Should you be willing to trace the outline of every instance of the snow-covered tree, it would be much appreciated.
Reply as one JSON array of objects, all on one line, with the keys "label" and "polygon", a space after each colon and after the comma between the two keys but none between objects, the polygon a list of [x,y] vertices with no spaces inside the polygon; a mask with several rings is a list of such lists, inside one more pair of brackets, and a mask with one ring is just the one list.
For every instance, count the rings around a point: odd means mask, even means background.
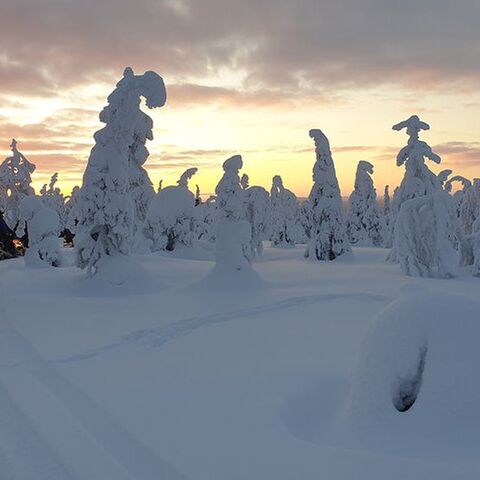
[{"label": "snow-covered tree", "polygon": [[58,173],[54,173],[52,176],[49,184],[44,184],[40,192],[40,196],[44,204],[48,207],[57,212],[60,222],[60,227],[62,232],[65,227],[66,229],[67,217],[67,209],[65,204],[65,200],[64,196],[61,192],[60,188],[56,187],[55,186],[58,180]]},{"label": "snow-covered tree", "polygon": [[70,195],[66,199],[65,205],[67,213],[67,218],[66,227],[71,233],[75,233],[78,220],[78,206],[80,198],[80,186],[74,186]]},{"label": "snow-covered tree", "polygon": [[248,174],[244,173],[241,178],[240,180],[240,184],[242,189],[245,190],[249,188],[249,178]]},{"label": "snow-covered tree", "polygon": [[441,190],[442,186],[441,182],[435,174],[431,172],[425,163],[426,158],[438,164],[441,162],[441,158],[433,152],[430,146],[426,142],[419,140],[419,134],[421,130],[429,130],[430,126],[426,123],[420,120],[418,116],[414,115],[408,119],[393,126],[393,130],[399,131],[405,128],[409,138],[406,146],[401,149],[397,156],[397,166],[405,165],[405,175],[398,190],[395,195],[393,205],[394,211],[398,212],[403,202],[409,199],[434,193]]},{"label": "snow-covered tree", "polygon": [[60,231],[60,224],[59,217],[56,211],[45,205],[39,197],[33,196],[26,196],[21,201],[19,207],[19,220],[20,224],[19,231],[21,235],[25,226],[28,232],[28,246],[25,256],[25,262],[27,266],[41,266],[46,264],[57,267],[61,265],[61,253],[59,237]]},{"label": "snow-covered tree", "polygon": [[[384,194],[383,211],[385,218],[388,219],[391,212],[391,201],[389,191],[389,185],[386,185],[384,190]],[[385,222],[388,223],[388,221]]]},{"label": "snow-covered tree", "polygon": [[140,109],[140,98],[144,97],[148,108],[162,107],[166,100],[166,91],[162,78],[152,70],[140,75],[134,75],[132,68],[126,68],[124,75],[108,98],[108,104],[100,114],[100,120],[107,125],[94,135],[96,143],[91,152],[84,176],[78,208],[78,221],[76,239],[77,262],[79,267],[87,269],[90,276],[96,273],[98,261],[103,258],[129,254],[133,240],[136,207],[131,191],[131,169],[135,162],[139,168],[148,155],[143,143],[151,134],[151,121]]},{"label": "snow-covered tree", "polygon": [[311,223],[310,238],[306,249],[305,256],[316,260],[333,260],[337,257],[351,250],[348,240],[342,205],[341,195],[328,139],[321,130],[312,129],[309,136],[314,139],[316,150],[316,161],[313,168],[313,178],[314,184],[309,196],[311,207]]},{"label": "snow-covered tree", "polygon": [[442,188],[446,189],[448,188],[447,186],[448,178],[452,173],[453,171],[450,169],[445,169],[443,170],[437,174],[437,177],[442,187]]},{"label": "snow-covered tree", "polygon": [[310,200],[306,198],[299,206],[297,213],[296,222],[297,232],[296,243],[308,243],[309,239],[311,235],[312,221],[312,210]]},{"label": "snow-covered tree", "polygon": [[188,189],[188,183],[191,178],[195,175],[199,168],[193,167],[184,171],[177,182],[178,186],[184,187]]},{"label": "snow-covered tree", "polygon": [[473,224],[480,215],[480,179],[475,178],[470,186],[465,189],[460,207],[460,220],[463,230],[466,235],[470,235],[473,230]]},{"label": "snow-covered tree", "polygon": [[457,227],[457,221],[453,201],[447,192],[441,190],[433,194],[421,196],[405,201],[400,210],[395,228],[395,246],[402,271],[408,275],[418,277],[431,277],[450,278],[455,276],[459,263],[459,255],[455,248]]},{"label": "snow-covered tree", "polygon": [[35,195],[35,191],[31,185],[32,180],[31,175],[35,170],[35,165],[29,161],[17,148],[17,142],[14,138],[11,144],[12,156],[6,158],[0,166],[0,200],[3,205],[5,220],[9,227],[15,230],[19,220],[19,206],[22,199],[28,196]]},{"label": "snow-covered tree", "polygon": [[472,233],[470,241],[471,243],[473,256],[474,260],[473,261],[472,274],[477,277],[480,277],[480,216],[478,216],[472,226]]},{"label": "snow-covered tree", "polygon": [[280,175],[275,175],[272,180],[272,185],[270,193],[271,210],[270,229],[270,237],[273,246],[294,246],[298,235],[297,228],[297,220],[298,202],[294,193],[284,187],[282,179]]},{"label": "snow-covered tree", "polygon": [[446,181],[444,186],[445,190],[451,193],[453,188],[453,183],[458,182],[462,185],[462,189],[457,190],[452,194],[454,201],[457,213],[457,217],[460,217],[460,211],[461,207],[466,191],[472,186],[472,182],[466,178],[457,174],[456,176],[450,178]]},{"label": "snow-covered tree", "polygon": [[245,188],[244,192],[246,205],[246,220],[250,223],[251,229],[251,256],[254,257],[262,254],[263,250],[263,243],[262,243],[266,236],[266,231],[268,226],[270,202],[268,193],[262,186],[253,186]]},{"label": "snow-covered tree", "polygon": [[197,206],[202,203],[200,188],[198,184],[196,184],[195,197],[195,206]]},{"label": "snow-covered tree", "polygon": [[[389,223],[389,238],[386,243],[388,245],[392,244],[396,221],[398,215],[402,204],[406,201],[415,198],[435,193],[442,190],[442,183],[434,173],[430,171],[424,160],[428,159],[438,164],[441,162],[441,158],[433,152],[430,146],[426,142],[419,140],[419,133],[423,130],[429,130],[430,126],[426,123],[420,120],[416,114],[407,119],[393,126],[393,130],[399,131],[405,128],[409,138],[406,146],[399,151],[396,162],[397,166],[405,165],[405,174],[400,185],[396,190],[393,199],[391,220]],[[395,242],[389,256],[390,261],[398,261]]]},{"label": "snow-covered tree", "polygon": [[384,245],[385,237],[385,222],[383,216],[381,215],[377,204],[376,193],[371,175],[375,169],[370,162],[362,160],[358,163],[355,180],[354,189],[349,198],[349,213],[347,221],[349,239],[352,244],[380,247]]},{"label": "snow-covered tree", "polygon": [[144,236],[150,243],[150,247],[152,251],[157,251],[162,250],[173,251],[178,245],[191,246],[195,239],[195,221],[194,212],[195,198],[193,194],[188,188],[188,181],[196,172],[198,168],[190,168],[183,173],[177,183],[177,186],[168,186],[159,191],[151,202],[146,218],[143,229]]},{"label": "snow-covered tree", "polygon": [[239,155],[234,155],[226,160],[223,164],[224,173],[221,179],[217,185],[215,191],[217,198],[217,202],[220,209],[224,208],[227,201],[232,195],[239,193],[242,189],[240,182],[239,171],[243,165],[242,157]]}]

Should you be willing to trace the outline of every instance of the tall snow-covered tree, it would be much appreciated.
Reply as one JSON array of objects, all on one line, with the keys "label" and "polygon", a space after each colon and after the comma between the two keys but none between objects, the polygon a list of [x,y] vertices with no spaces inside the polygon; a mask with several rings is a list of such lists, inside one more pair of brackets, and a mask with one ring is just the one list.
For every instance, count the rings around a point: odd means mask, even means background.
[{"label": "tall snow-covered tree", "polygon": [[[442,190],[442,183],[434,173],[430,171],[424,160],[428,159],[438,164],[441,162],[441,158],[433,152],[430,146],[426,142],[419,140],[419,133],[423,130],[429,130],[431,126],[419,119],[418,115],[414,115],[407,119],[393,126],[393,130],[399,131],[405,129],[409,138],[406,146],[401,149],[397,156],[397,166],[405,165],[405,174],[399,187],[395,192],[393,200],[391,220],[389,224],[389,239],[386,243],[391,244],[395,231],[396,220],[402,204],[406,201],[415,198],[435,193]],[[389,256],[389,261],[397,261],[397,253],[394,244]]]},{"label": "tall snow-covered tree", "polygon": [[144,96],[148,109],[164,106],[166,99],[166,91],[162,78],[152,70],[136,76],[131,68],[126,68],[123,77],[117,84],[116,89],[108,96],[108,104],[100,114],[100,120],[107,125],[94,135],[96,143],[91,152],[84,176],[78,208],[78,220],[76,240],[77,263],[80,268],[86,268],[90,277],[97,272],[99,262],[102,258],[129,254],[133,240],[135,220],[135,204],[131,191],[131,169],[134,162],[141,165],[148,155],[145,148],[143,139],[148,137],[151,127],[151,120],[140,110],[140,99]]},{"label": "tall snow-covered tree", "polygon": [[349,198],[349,212],[347,220],[348,233],[351,244],[380,247],[384,245],[385,237],[385,224],[384,217],[380,214],[377,203],[376,192],[371,175],[374,171],[374,167],[370,162],[362,160],[358,164],[356,174],[354,189]]},{"label": "tall snow-covered tree", "polygon": [[[242,255],[247,263],[250,264],[253,256],[251,244],[251,224],[246,220],[247,210],[247,199],[240,183],[239,171],[243,166],[243,161],[241,155],[234,155],[226,160],[223,165],[224,174],[217,185],[215,190],[216,196],[216,206],[217,210],[216,229],[217,234],[216,241],[216,251],[217,265],[223,264],[227,265],[228,261],[225,257],[231,248],[232,258],[236,258],[234,262],[239,264],[240,271],[244,262],[237,258],[237,249],[241,247]],[[235,232],[240,236],[234,243],[232,237]],[[248,227],[248,234],[244,232],[246,224]]]},{"label": "tall snow-covered tree", "polygon": [[28,196],[35,195],[35,191],[31,185],[32,180],[31,175],[35,170],[35,165],[28,160],[17,148],[17,142],[14,138],[11,144],[12,156],[6,158],[0,166],[0,196],[3,204],[5,220],[9,227],[15,230],[19,221],[19,206],[22,199]]},{"label": "tall snow-covered tree", "polygon": [[272,180],[272,185],[270,193],[271,210],[270,229],[270,237],[273,246],[294,246],[297,238],[297,212],[299,208],[297,199],[294,193],[284,187],[282,179],[280,175],[275,175]]},{"label": "tall snow-covered tree", "polygon": [[352,250],[348,241],[345,221],[342,206],[341,196],[332,156],[328,139],[321,130],[313,129],[309,133],[314,140],[316,149],[316,161],[313,168],[313,186],[309,196],[311,208],[311,223],[310,238],[306,249],[305,256],[316,260],[333,260],[339,256]]}]

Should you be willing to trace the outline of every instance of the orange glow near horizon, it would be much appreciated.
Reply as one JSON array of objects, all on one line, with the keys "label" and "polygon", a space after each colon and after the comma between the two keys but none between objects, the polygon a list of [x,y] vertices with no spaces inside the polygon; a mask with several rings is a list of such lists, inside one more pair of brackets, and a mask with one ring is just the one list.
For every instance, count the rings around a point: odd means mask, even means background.
[{"label": "orange glow near horizon", "polygon": [[[383,88],[372,91],[350,91],[336,102],[314,102],[240,106],[229,102],[184,105],[172,97],[162,109],[146,111],[154,120],[154,140],[146,144],[151,156],[145,165],[156,188],[161,178],[164,185],[174,184],[182,172],[192,165],[200,168],[191,182],[191,189],[198,183],[204,196],[212,193],[222,173],[221,164],[231,155],[241,153],[244,160],[243,172],[248,173],[251,185],[262,185],[269,190],[272,177],[278,173],[283,177],[285,185],[300,197],[308,196],[311,185],[311,172],[315,157],[313,141],[308,136],[309,128],[321,128],[330,140],[337,173],[343,196],[348,196],[352,189],[357,161],[364,159],[375,164],[374,179],[379,197],[383,195],[384,186],[390,184],[392,193],[401,180],[404,170],[395,166],[395,155],[408,139],[404,132],[392,132],[391,125],[415,113],[431,125],[431,130],[422,134],[422,138],[434,147],[441,146],[442,165],[428,165],[435,173],[450,167],[456,173],[471,178],[480,176],[476,159],[471,158],[478,140],[476,122],[479,115],[480,95],[445,94],[435,93],[417,98],[410,92],[396,92]],[[19,149],[38,167],[32,179],[37,192],[58,170],[60,188],[68,195],[74,186],[81,184],[82,176],[93,142],[93,133],[103,126],[98,119],[98,112],[102,109],[113,86],[104,84],[71,90],[55,99],[24,102],[12,97],[11,105],[0,109],[0,130],[5,158],[9,153],[10,137],[19,140]],[[464,145],[466,148],[445,148],[449,145]]]}]

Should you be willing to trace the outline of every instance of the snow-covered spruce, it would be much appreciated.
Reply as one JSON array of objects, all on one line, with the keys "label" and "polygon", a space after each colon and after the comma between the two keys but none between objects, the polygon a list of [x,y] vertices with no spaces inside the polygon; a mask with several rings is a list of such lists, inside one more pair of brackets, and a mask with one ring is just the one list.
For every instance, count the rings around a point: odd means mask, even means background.
[{"label": "snow-covered spruce", "polygon": [[66,227],[71,233],[75,233],[78,222],[78,206],[80,198],[80,186],[74,186],[70,195],[66,198],[65,207],[67,212],[66,214],[67,216]]},{"label": "snow-covered spruce", "polygon": [[458,228],[454,205],[450,195],[442,190],[435,193],[415,198],[403,202],[395,227],[395,242],[394,247],[397,253],[401,269],[407,275],[418,277],[430,277],[451,278],[456,276],[459,263],[459,255],[455,248],[457,241],[456,235]]},{"label": "snow-covered spruce", "polygon": [[[405,165],[405,174],[400,185],[396,190],[393,199],[391,220],[389,223],[389,239],[386,244],[392,243],[393,235],[397,218],[403,203],[408,200],[437,192],[442,190],[442,183],[434,173],[430,171],[424,160],[428,159],[438,164],[441,162],[441,158],[433,152],[431,148],[426,142],[419,140],[419,134],[421,130],[429,130],[430,126],[426,123],[420,120],[416,114],[407,119],[393,126],[393,130],[399,131],[405,128],[409,138],[406,146],[399,151],[396,162],[397,166]],[[396,262],[398,259],[394,244],[388,260]]]},{"label": "snow-covered spruce", "polygon": [[251,252],[250,257],[254,257],[262,254],[263,250],[263,242],[266,238],[266,233],[269,221],[270,205],[269,193],[262,186],[248,186],[243,191],[245,197],[246,209],[246,220],[250,223],[251,229],[251,237],[250,248]]},{"label": "snow-covered spruce", "polygon": [[180,244],[186,246],[191,246],[195,239],[195,231],[194,227],[195,221],[193,209],[195,204],[195,198],[192,192],[188,188],[188,181],[196,172],[198,168],[190,168],[183,173],[178,182],[178,186],[168,186],[160,190],[152,200],[147,214],[143,228],[143,232],[150,245],[150,249],[153,251],[165,250],[172,251]]},{"label": "snow-covered spruce", "polygon": [[316,161],[313,168],[313,178],[314,184],[310,193],[309,198],[311,209],[311,219],[310,237],[305,253],[306,257],[319,260],[333,260],[339,256],[351,250],[348,240],[342,205],[340,191],[328,140],[321,130],[313,129],[309,133],[314,140],[316,149]]},{"label": "snow-covered spruce", "polygon": [[472,182],[466,178],[459,175],[457,175],[450,178],[446,181],[444,186],[445,190],[451,193],[453,188],[453,183],[458,182],[462,185],[462,189],[457,190],[452,194],[454,201],[457,213],[457,217],[460,217],[460,211],[461,207],[466,191],[472,186]]},{"label": "snow-covered spruce", "polygon": [[40,198],[32,195],[26,197],[20,202],[19,209],[19,232],[22,236],[25,227],[28,234],[28,246],[25,256],[25,262],[27,266],[35,267],[49,265],[57,267],[61,265],[61,252],[59,236],[60,232],[60,224],[59,217],[56,211],[44,204]]},{"label": "snow-covered spruce", "polygon": [[460,211],[460,220],[463,231],[466,235],[470,235],[473,230],[473,224],[480,215],[480,178],[475,178],[472,184],[465,189],[462,197],[462,201],[459,209]]},{"label": "snow-covered spruce", "polygon": [[472,229],[472,233],[470,239],[471,246],[473,255],[473,259],[472,274],[477,277],[480,277],[480,215],[473,224]]},{"label": "snow-covered spruce", "polygon": [[389,185],[386,185],[384,191],[383,211],[384,215],[386,219],[388,218],[391,212],[391,202],[389,190]]},{"label": "snow-covered spruce", "polygon": [[65,200],[64,196],[61,192],[60,188],[56,187],[55,186],[58,180],[58,173],[54,173],[51,178],[49,184],[44,184],[40,192],[40,196],[44,204],[51,209],[57,212],[60,222],[60,229],[62,232],[65,227],[66,229],[67,219],[67,208],[65,204]]},{"label": "snow-covered spruce", "polygon": [[15,230],[19,221],[19,206],[22,199],[28,196],[35,195],[35,191],[31,185],[32,180],[31,175],[35,170],[35,165],[29,161],[17,148],[17,142],[14,138],[10,146],[13,153],[12,157],[7,157],[0,166],[0,207],[4,213],[5,220],[9,227]]},{"label": "snow-covered spruce", "polygon": [[385,237],[385,224],[384,217],[380,214],[379,209],[377,204],[376,193],[371,175],[374,167],[370,162],[362,160],[358,163],[355,180],[354,189],[349,198],[349,213],[347,219],[347,226],[349,238],[351,244],[380,247],[384,245]]},{"label": "snow-covered spruce", "polygon": [[297,199],[294,193],[284,187],[282,177],[276,174],[272,180],[272,184],[270,196],[271,208],[270,239],[273,246],[294,246],[297,235],[297,218],[298,204]]},{"label": "snow-covered spruce", "polygon": [[[234,155],[225,161],[222,166],[224,173],[215,189],[217,203],[219,208],[223,209],[225,206],[229,198],[234,195],[241,192],[242,188],[240,184],[239,170],[243,167],[242,157],[239,155]],[[243,207],[239,205],[238,208],[240,212]]]},{"label": "snow-covered spruce", "polygon": [[78,220],[76,240],[77,263],[80,268],[87,269],[89,277],[95,274],[99,260],[106,256],[126,255],[130,253],[133,238],[135,221],[135,205],[131,191],[131,168],[134,161],[140,166],[148,154],[144,146],[144,138],[151,129],[151,121],[140,109],[140,97],[144,96],[148,109],[164,106],[166,99],[166,92],[162,77],[151,71],[135,76],[131,68],[126,68],[124,75],[108,98],[108,104],[100,114],[100,120],[107,125],[94,135],[96,143],[91,152],[84,176],[78,208]]}]

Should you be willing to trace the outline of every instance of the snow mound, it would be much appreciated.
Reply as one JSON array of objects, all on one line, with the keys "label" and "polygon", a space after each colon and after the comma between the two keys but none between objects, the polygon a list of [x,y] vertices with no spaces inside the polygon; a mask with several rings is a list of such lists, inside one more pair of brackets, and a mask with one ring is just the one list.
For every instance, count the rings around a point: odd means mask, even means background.
[{"label": "snow mound", "polygon": [[267,288],[268,284],[260,276],[256,271],[251,268],[240,269],[233,271],[229,268],[217,264],[205,277],[190,287],[191,290],[207,291],[211,290],[220,291],[256,291]]},{"label": "snow mound", "polygon": [[400,296],[377,316],[368,328],[360,350],[360,357],[352,382],[350,402],[346,413],[345,438],[352,438],[362,443],[370,440],[378,445],[393,444],[398,448],[416,449],[420,445],[426,450],[434,445],[448,446],[448,450],[457,449],[462,452],[479,447],[477,433],[480,428],[478,409],[480,402],[480,382],[477,371],[480,360],[478,341],[480,334],[480,303],[459,295],[429,291],[422,288],[411,287],[403,290]]},{"label": "snow mound", "polygon": [[77,286],[76,293],[81,296],[124,296],[151,293],[164,287],[163,283],[159,280],[154,278],[140,262],[135,257],[118,254],[113,256],[106,256],[100,259],[98,263],[99,268],[97,274],[91,279],[82,278],[81,285]]}]

